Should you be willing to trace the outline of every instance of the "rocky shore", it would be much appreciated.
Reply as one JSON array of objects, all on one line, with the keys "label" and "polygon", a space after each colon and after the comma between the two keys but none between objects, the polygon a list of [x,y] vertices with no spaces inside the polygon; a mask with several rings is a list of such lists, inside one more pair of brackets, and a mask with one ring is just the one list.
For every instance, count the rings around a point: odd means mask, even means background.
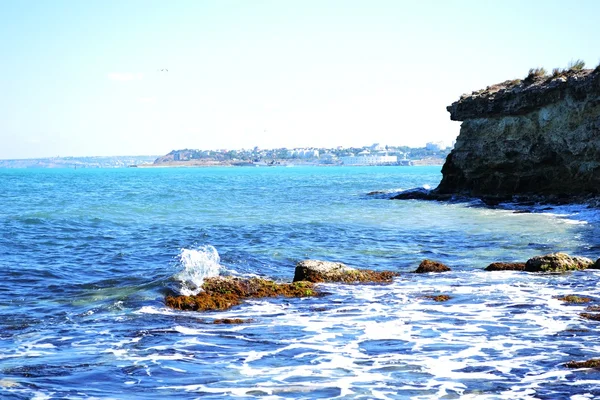
[{"label": "rocky shore", "polygon": [[[168,295],[165,301],[168,307],[184,310],[199,311],[225,310],[243,303],[244,299],[261,298],[288,297],[295,298],[323,296],[318,285],[322,283],[357,284],[390,284],[400,273],[393,271],[375,271],[367,269],[356,269],[343,263],[318,260],[303,260],[296,264],[293,282],[277,282],[263,278],[243,278],[227,276],[218,276],[205,279],[200,291],[193,295]],[[571,256],[565,253],[553,253],[534,257],[524,262],[493,262],[484,271],[517,271],[533,273],[565,273],[573,271],[600,269],[600,259],[594,261],[588,258],[577,256]],[[410,274],[437,274],[452,271],[450,267],[440,262],[426,259]],[[439,301],[447,301],[449,296],[437,296],[427,297]]]},{"label": "rocky shore", "polygon": [[[302,298],[327,295],[319,289],[319,283],[360,284],[389,284],[401,274],[391,271],[377,271],[352,268],[342,263],[317,260],[304,260],[297,263],[293,282],[281,283],[262,278],[243,278],[227,276],[212,277],[205,280],[198,294],[186,296],[168,295],[164,301],[168,307],[181,310],[206,312],[226,310],[232,307],[241,305],[247,299],[259,298],[292,297]],[[600,259],[594,261],[590,259],[561,253],[554,253],[534,257],[522,263],[507,262],[494,262],[484,269],[493,273],[505,271],[518,271],[522,273],[548,274],[550,277],[554,274],[593,269],[600,269]],[[573,294],[555,298],[566,304],[586,306],[584,311],[577,316],[592,323],[600,321],[600,306],[597,299]],[[451,271],[450,267],[437,261],[423,260],[417,269],[406,274],[429,274],[432,278],[437,274]],[[589,359],[581,361],[574,360],[564,364],[565,368],[576,369],[599,368],[599,359]],[[417,298],[437,302],[452,302],[452,296],[442,293],[424,293]],[[253,319],[227,318],[221,319],[217,318],[207,323],[218,324],[239,324],[252,323]]]},{"label": "rocky shore", "polygon": [[550,76],[542,69],[531,70],[527,78],[507,81],[464,95],[447,108],[452,120],[463,122],[454,148],[447,158],[442,170],[443,177],[438,187],[431,191],[415,191],[399,194],[395,199],[422,199],[445,200],[458,196],[479,197],[490,203],[502,201],[544,201],[552,203],[587,202],[600,205],[597,200],[600,195],[600,66],[593,69],[583,69],[583,62],[564,70],[555,69]]}]

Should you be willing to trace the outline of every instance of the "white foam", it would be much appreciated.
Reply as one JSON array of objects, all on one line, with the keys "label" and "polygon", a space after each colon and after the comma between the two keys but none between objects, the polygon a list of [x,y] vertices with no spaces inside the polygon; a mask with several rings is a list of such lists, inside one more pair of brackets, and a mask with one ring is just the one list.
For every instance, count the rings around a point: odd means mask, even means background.
[{"label": "white foam", "polygon": [[219,255],[217,251],[213,246],[202,246],[196,249],[181,249],[179,260],[183,270],[175,275],[175,279],[181,282],[181,286],[179,290],[181,295],[194,295],[200,292],[204,279],[209,277],[218,276],[222,268]]}]

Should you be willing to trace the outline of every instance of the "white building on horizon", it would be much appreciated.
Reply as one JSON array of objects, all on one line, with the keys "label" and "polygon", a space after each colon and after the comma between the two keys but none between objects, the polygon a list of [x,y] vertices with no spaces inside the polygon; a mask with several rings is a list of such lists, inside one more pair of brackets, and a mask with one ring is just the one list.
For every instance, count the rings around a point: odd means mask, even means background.
[{"label": "white building on horizon", "polygon": [[354,166],[363,165],[393,165],[398,163],[397,156],[383,155],[380,154],[376,155],[372,155],[367,155],[351,156],[341,157],[340,159],[344,165],[350,165]]}]

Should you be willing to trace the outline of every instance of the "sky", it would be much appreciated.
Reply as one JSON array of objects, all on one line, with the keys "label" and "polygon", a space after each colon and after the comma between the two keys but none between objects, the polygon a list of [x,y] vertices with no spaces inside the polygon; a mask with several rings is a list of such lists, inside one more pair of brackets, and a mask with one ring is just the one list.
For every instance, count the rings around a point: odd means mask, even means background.
[{"label": "sky", "polygon": [[591,69],[600,63],[599,1],[428,0],[414,1],[390,0],[166,0],[0,1],[0,159],[70,156],[161,155],[175,149],[225,149],[362,146],[375,143],[421,147],[428,142],[452,142],[459,133],[460,123],[451,121],[445,108],[462,95],[508,79],[523,78],[531,67],[566,67],[571,60],[583,59]]}]

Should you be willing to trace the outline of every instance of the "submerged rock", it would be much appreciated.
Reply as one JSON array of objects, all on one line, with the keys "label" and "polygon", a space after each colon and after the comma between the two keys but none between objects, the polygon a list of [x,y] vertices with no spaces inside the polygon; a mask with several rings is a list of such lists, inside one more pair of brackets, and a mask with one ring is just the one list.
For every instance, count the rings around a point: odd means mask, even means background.
[{"label": "submerged rock", "polygon": [[576,369],[585,368],[600,368],[600,359],[589,359],[591,360],[581,361],[571,361],[564,364],[566,368]]},{"label": "submerged rock", "polygon": [[377,271],[356,269],[348,266],[342,263],[317,260],[304,260],[297,263],[293,282],[306,281],[315,283],[328,282],[353,283],[391,283],[393,278],[399,274],[391,271]]},{"label": "submerged rock", "polygon": [[417,273],[428,273],[432,272],[437,273],[451,271],[449,267],[444,264],[439,262],[426,259],[422,261],[417,269],[412,272]]},{"label": "submerged rock", "polygon": [[484,271],[521,271],[525,270],[525,263],[509,262],[511,263],[501,262],[494,262],[486,267]]},{"label": "submerged rock", "polygon": [[246,279],[231,277],[212,277],[206,279],[201,287],[203,291],[195,295],[185,296],[166,296],[166,305],[172,308],[184,310],[200,311],[219,310],[225,310],[242,303],[244,299],[253,298],[258,298],[277,297],[281,296],[288,297],[310,297],[319,295],[313,284],[309,282],[277,283],[273,281],[260,278],[254,278]]},{"label": "submerged rock", "polygon": [[583,257],[575,256],[571,256],[565,253],[553,253],[534,257],[528,260],[525,267],[525,271],[532,272],[562,272],[586,269],[593,265],[593,260]]},{"label": "submerged rock", "polygon": [[451,296],[447,295],[424,295],[426,296],[422,296],[422,298],[432,300],[436,302],[443,302],[447,301],[451,299]]},{"label": "submerged rock", "polygon": [[443,198],[438,197],[436,193],[432,192],[432,190],[424,188],[411,188],[403,191],[391,197],[391,199],[398,200],[410,200],[414,199],[419,200],[447,200],[451,198],[450,194],[442,196]]},{"label": "submerged rock", "polygon": [[216,324],[223,324],[227,325],[238,324],[242,324],[254,321],[252,319],[248,319],[232,318],[225,318],[223,319],[216,319],[211,323]]}]

